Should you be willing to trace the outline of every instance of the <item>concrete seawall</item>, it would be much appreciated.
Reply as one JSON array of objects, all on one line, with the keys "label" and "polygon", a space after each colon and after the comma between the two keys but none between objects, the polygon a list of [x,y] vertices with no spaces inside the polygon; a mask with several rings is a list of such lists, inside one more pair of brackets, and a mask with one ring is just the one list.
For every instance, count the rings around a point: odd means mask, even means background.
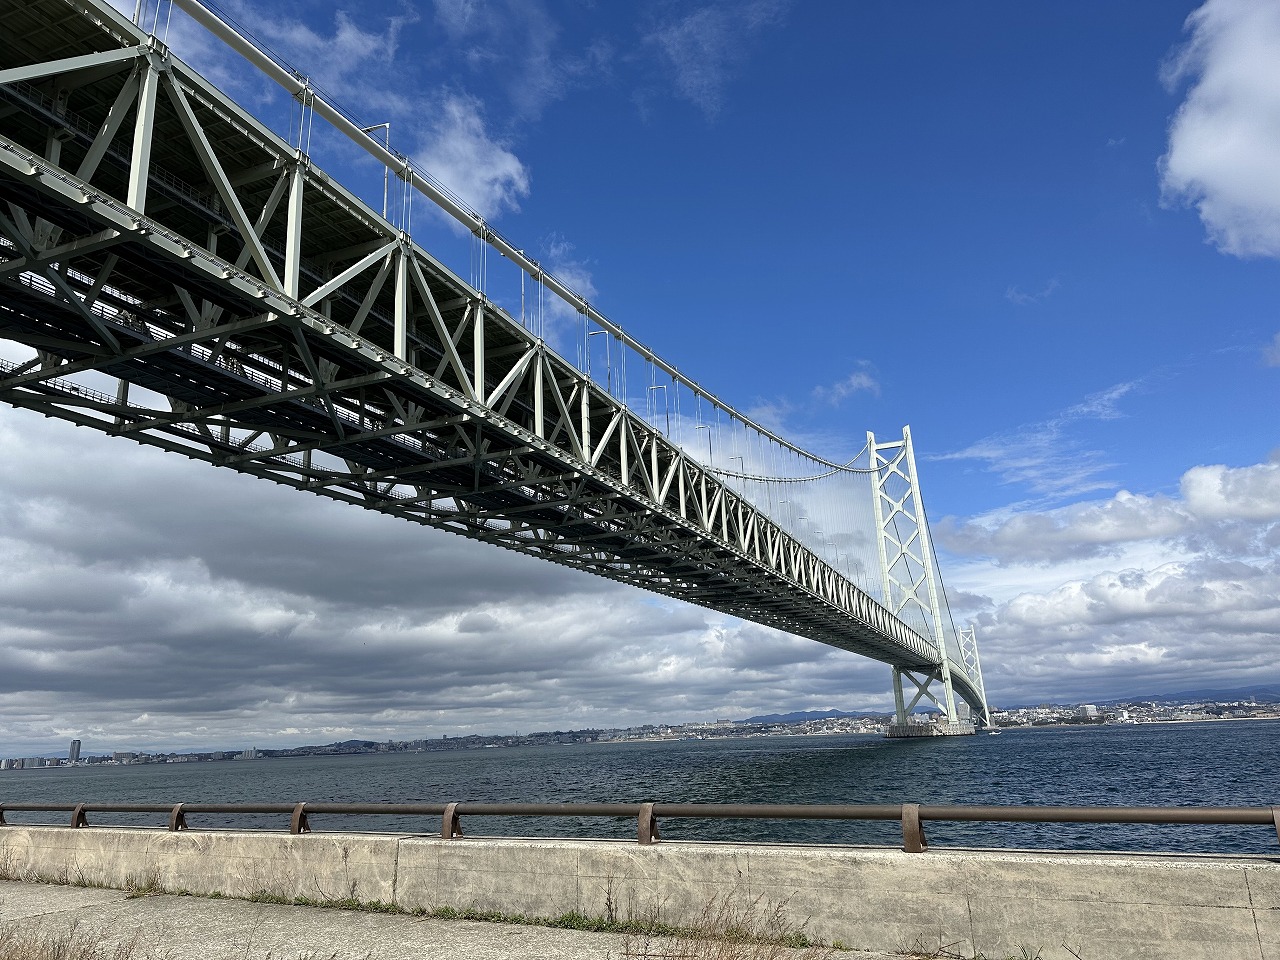
[{"label": "concrete seawall", "polygon": [[371,834],[285,834],[220,831],[167,832],[141,828],[0,826],[0,876],[120,888],[131,886],[242,898],[264,894],[289,900],[381,902],[409,910],[454,907],[551,918],[575,911],[589,916],[644,917],[658,911],[667,923],[689,923],[716,896],[779,905],[809,936],[859,949],[890,952],[943,946],[957,955],[996,958],[1037,954],[1045,960],[1122,960],[1163,957],[1191,960],[1280,960],[1280,858],[1093,854],[934,850],[919,855],[878,848],[667,842],[647,847],[625,841],[457,839]]}]

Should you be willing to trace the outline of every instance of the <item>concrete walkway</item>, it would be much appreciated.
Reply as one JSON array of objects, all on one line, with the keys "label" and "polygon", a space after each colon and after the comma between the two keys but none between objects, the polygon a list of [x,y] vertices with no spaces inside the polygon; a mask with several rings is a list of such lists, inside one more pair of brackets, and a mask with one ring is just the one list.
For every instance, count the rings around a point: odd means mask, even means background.
[{"label": "concrete walkway", "polygon": [[[641,938],[533,926],[424,918],[185,896],[151,895],[132,897],[122,891],[55,885],[0,881],[0,930],[15,930],[22,934],[63,935],[70,931],[102,947],[107,958],[118,944],[134,943],[131,960],[391,960],[618,960],[668,957],[657,943],[645,944]],[[838,954],[858,960],[888,960],[887,955],[856,952]]]}]

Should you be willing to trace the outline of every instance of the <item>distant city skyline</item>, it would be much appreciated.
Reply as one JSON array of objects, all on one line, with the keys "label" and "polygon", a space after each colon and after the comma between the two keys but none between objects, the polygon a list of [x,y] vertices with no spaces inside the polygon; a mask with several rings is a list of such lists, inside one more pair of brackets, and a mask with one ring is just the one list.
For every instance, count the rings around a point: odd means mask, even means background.
[{"label": "distant city skyline", "polygon": [[[870,428],[885,436],[912,424],[923,490],[957,622],[976,624],[989,696],[996,703],[1105,700],[1129,690],[1280,684],[1280,438],[1267,411],[1280,408],[1280,179],[1270,91],[1280,88],[1280,6],[1219,0],[1112,4],[803,4],[772,0],[576,5],[368,1],[355,12],[333,0],[282,9],[224,0],[220,7],[370,124],[391,121],[391,141],[663,357],[763,423],[833,459],[853,455]],[[274,745],[437,730],[450,733],[744,715],[787,708],[889,709],[889,667],[738,620],[3,407],[0,419],[0,746],[19,754],[67,743]],[[262,117],[287,129],[292,103],[177,10],[160,27],[172,48]],[[382,208],[383,171],[315,128],[315,162],[374,208]],[[419,207],[413,236],[466,277],[472,241]],[[547,339],[571,354],[574,318],[550,311]],[[493,254],[485,267],[511,288],[514,268]]]}]

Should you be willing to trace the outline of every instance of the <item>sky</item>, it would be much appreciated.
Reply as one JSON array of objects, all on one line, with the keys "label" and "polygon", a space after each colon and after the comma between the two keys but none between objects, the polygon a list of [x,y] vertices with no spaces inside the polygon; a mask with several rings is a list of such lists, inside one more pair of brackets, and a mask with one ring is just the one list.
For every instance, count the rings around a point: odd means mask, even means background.
[{"label": "sky", "polygon": [[[1280,399],[1280,4],[1233,0],[1053,4],[882,2],[494,0],[302,0],[283,8],[223,0],[219,8],[368,125],[390,121],[392,143],[657,353],[741,410],[828,458],[853,456],[869,431],[892,436],[909,423],[952,612],[976,626],[992,705],[1280,684],[1280,444],[1275,413]],[[224,748],[703,720],[797,709],[890,709],[887,666],[732,618],[7,408],[0,423],[0,756],[49,751],[78,736],[87,750]],[[290,131],[289,100],[180,13],[150,0],[147,15],[178,53],[250,108]],[[383,172],[354,147],[312,131],[316,162],[379,207]],[[411,211],[414,239],[467,275],[468,239],[419,200]],[[516,268],[493,259],[494,283],[518,290]],[[550,341],[564,344],[564,314],[552,311]]]}]

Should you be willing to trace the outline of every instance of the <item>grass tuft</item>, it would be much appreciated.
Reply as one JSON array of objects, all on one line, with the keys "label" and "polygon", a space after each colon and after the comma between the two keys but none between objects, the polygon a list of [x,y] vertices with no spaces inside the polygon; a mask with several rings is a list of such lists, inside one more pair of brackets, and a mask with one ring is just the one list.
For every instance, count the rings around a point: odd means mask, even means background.
[{"label": "grass tuft", "polygon": [[[906,960],[1002,960],[979,952],[971,958],[955,949],[960,946],[959,942],[945,944],[941,942],[936,946],[926,946],[922,938],[917,937],[913,944],[896,952]],[[1003,960],[1042,960],[1042,950],[1020,946],[1018,954],[1006,956]]]},{"label": "grass tuft", "polygon": [[53,933],[44,930],[22,931],[9,926],[0,930],[0,960],[158,960],[150,952],[141,950],[137,940],[130,940],[113,947],[103,946],[95,938],[79,933],[74,926],[69,931]]},{"label": "grass tuft", "polygon": [[626,956],[654,960],[805,960],[828,960],[838,948],[814,939],[805,932],[803,924],[795,925],[788,917],[789,901],[773,902],[761,896],[747,900],[735,891],[714,897],[707,902],[691,925],[660,934],[646,933],[638,937],[628,937],[624,950]]}]

